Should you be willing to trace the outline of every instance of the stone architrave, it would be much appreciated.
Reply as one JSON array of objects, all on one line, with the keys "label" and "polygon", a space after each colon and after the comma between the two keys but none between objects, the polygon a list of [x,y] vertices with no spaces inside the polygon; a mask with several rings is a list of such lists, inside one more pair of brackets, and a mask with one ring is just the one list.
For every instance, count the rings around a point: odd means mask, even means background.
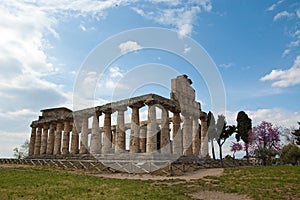
[{"label": "stone architrave", "polygon": [[101,152],[101,135],[99,125],[99,116],[95,115],[94,117],[93,115],[92,129],[91,138],[91,142],[90,153],[93,154],[100,154]]},{"label": "stone architrave", "polygon": [[130,152],[133,153],[138,153],[139,151],[139,143],[140,129],[140,125],[139,110],[142,105],[143,107],[143,104],[139,104],[141,105],[134,105],[130,106],[132,110],[131,121],[131,125],[130,142]]},{"label": "stone architrave", "polygon": [[111,117],[112,111],[110,110],[108,110],[103,113],[105,113],[104,120],[104,132],[102,140],[103,141],[102,146],[102,153],[105,154],[109,154],[112,146],[111,141]]},{"label": "stone architrave", "polygon": [[77,124],[73,122],[72,128],[71,141],[71,146],[70,153],[73,154],[78,154],[79,152],[79,137],[76,125]]},{"label": "stone architrave", "polygon": [[120,107],[122,108],[117,108],[117,117],[116,134],[116,140],[115,151],[116,153],[120,153],[125,152],[126,148],[126,142],[125,123],[124,113],[127,109],[127,107]]},{"label": "stone architrave", "polygon": [[40,155],[42,155],[46,154],[47,148],[47,147],[48,131],[49,127],[46,123],[45,125],[44,123],[42,133],[41,147],[40,151]]},{"label": "stone architrave", "polygon": [[69,149],[70,133],[71,130],[70,121],[66,120],[64,123],[64,131],[63,138],[62,153],[64,155],[69,154]]},{"label": "stone architrave", "polygon": [[208,134],[207,120],[207,116],[206,114],[202,114],[201,118],[200,116],[201,124],[201,135],[200,156],[202,158],[204,158],[208,156],[208,136],[207,132]]},{"label": "stone architrave", "polygon": [[190,116],[186,115],[184,115],[183,118],[183,155],[188,156],[188,155],[192,155],[192,121]]},{"label": "stone architrave", "polygon": [[140,128],[139,143],[139,152],[144,153],[146,152],[146,134],[147,130],[145,129],[147,129],[145,126]]},{"label": "stone architrave", "polygon": [[167,109],[163,107],[162,106],[161,123],[161,132],[160,147],[161,153],[168,154],[172,153],[171,152],[170,137],[169,118],[169,113]]},{"label": "stone architrave", "polygon": [[199,129],[199,126],[198,117],[195,116],[192,121],[192,134],[193,132],[192,137],[193,137],[192,140],[192,151],[193,155],[197,156],[199,155],[200,147]]},{"label": "stone architrave", "polygon": [[147,131],[146,148],[146,153],[153,153],[157,151],[157,128],[156,109],[155,102],[146,102],[146,103],[148,106],[148,118]]},{"label": "stone architrave", "polygon": [[87,154],[88,152],[88,117],[84,116],[83,115],[82,124],[81,132],[80,149],[80,154]]},{"label": "stone architrave", "polygon": [[180,126],[181,121],[180,117],[180,113],[179,112],[175,112],[174,114],[173,112],[172,124],[173,122],[173,145],[172,143],[173,150],[173,154],[180,155],[182,155],[183,150],[182,143],[182,132]]},{"label": "stone architrave", "polygon": [[61,147],[62,131],[63,126],[62,122],[58,121],[60,122],[57,122],[57,125],[55,133],[54,148],[53,154],[56,155],[60,155],[61,153]]},{"label": "stone architrave", "polygon": [[34,155],[40,155],[41,139],[42,132],[42,128],[43,127],[39,126],[38,125],[37,132],[35,140]]},{"label": "stone architrave", "polygon": [[31,128],[31,133],[29,147],[29,151],[28,155],[30,156],[34,155],[34,151],[36,136],[36,127],[32,125],[31,124],[32,130]]},{"label": "stone architrave", "polygon": [[55,124],[53,123],[51,123],[49,129],[49,134],[47,144],[47,150],[46,154],[49,155],[53,155],[54,148],[55,132]]}]

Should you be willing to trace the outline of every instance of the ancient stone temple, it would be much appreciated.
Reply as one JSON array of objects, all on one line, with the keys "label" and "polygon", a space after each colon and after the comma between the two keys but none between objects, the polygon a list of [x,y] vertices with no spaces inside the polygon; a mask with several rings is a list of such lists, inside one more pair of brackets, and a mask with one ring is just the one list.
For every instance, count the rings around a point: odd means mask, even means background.
[{"label": "ancient stone temple", "polygon": [[[192,81],[185,75],[181,75],[171,80],[171,85],[170,98],[166,98],[155,94],[148,94],[118,101],[95,107],[75,111],[65,108],[54,108],[42,110],[42,116],[37,120],[32,122],[31,126],[32,130],[30,139],[29,158],[62,158],[70,156],[91,155],[99,159],[112,158],[128,158],[151,155],[157,155],[169,157],[176,157],[193,155],[199,157],[206,157],[208,153],[207,120],[206,113],[202,112],[200,103],[195,100],[195,90],[191,87]],[[145,106],[148,112],[148,119],[143,122],[140,118],[140,110]],[[131,111],[130,123],[125,123],[125,111]],[[116,124],[112,124],[112,113],[117,117]],[[103,122],[100,123],[100,115]],[[161,112],[156,112],[159,108]]]}]

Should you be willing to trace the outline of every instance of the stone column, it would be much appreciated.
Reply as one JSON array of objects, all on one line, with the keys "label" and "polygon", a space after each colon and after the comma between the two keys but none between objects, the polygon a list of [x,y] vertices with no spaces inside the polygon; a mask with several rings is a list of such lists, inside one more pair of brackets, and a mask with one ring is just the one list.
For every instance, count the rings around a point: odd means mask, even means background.
[{"label": "stone column", "polygon": [[146,127],[141,127],[140,129],[139,144],[139,150],[141,153],[145,153],[146,151],[146,131],[147,133]]},{"label": "stone column", "polygon": [[88,152],[88,118],[87,116],[83,116],[82,119],[81,137],[80,144],[80,154],[87,154]]},{"label": "stone column", "polygon": [[111,147],[112,147],[111,142],[111,117],[112,111],[110,110],[108,110],[103,113],[105,113],[104,122],[104,133],[102,141],[103,141],[102,148],[102,153],[105,154],[110,153]]},{"label": "stone column", "polygon": [[207,116],[206,114],[202,116],[201,115],[200,121],[201,119],[201,136],[200,157],[202,157],[203,158],[208,156],[208,137],[207,130],[208,132],[207,121]]},{"label": "stone column", "polygon": [[100,154],[101,152],[101,135],[99,125],[99,116],[95,115],[96,116],[93,116],[92,128],[91,139],[91,145],[90,150],[91,154]]},{"label": "stone column", "polygon": [[131,122],[131,126],[130,143],[130,152],[133,153],[138,153],[139,151],[139,143],[140,127],[139,110],[139,108],[143,105],[133,105],[129,107],[133,108],[132,109]]},{"label": "stone column", "polygon": [[178,112],[174,112],[173,115],[173,120],[172,118],[173,126],[173,145],[172,143],[173,150],[173,154],[182,155],[183,150],[182,143],[182,134],[180,126],[181,121],[180,117],[180,113]]},{"label": "stone column", "polygon": [[41,144],[40,155],[46,154],[47,148],[47,146],[48,132],[49,126],[46,124],[43,125],[42,137]]},{"label": "stone column", "polygon": [[34,155],[40,155],[41,139],[42,132],[42,128],[43,127],[39,126],[38,125],[37,132],[35,140],[34,153]]},{"label": "stone column", "polygon": [[162,106],[161,125],[161,137],[160,141],[161,145],[160,147],[161,153],[168,154],[172,153],[171,152],[170,137],[169,120],[169,113],[167,109],[163,107]]},{"label": "stone column", "polygon": [[51,123],[49,127],[49,134],[47,144],[47,149],[46,154],[49,155],[53,155],[54,147],[55,130],[55,124],[53,123]]},{"label": "stone column", "polygon": [[199,155],[200,147],[199,130],[199,126],[198,117],[195,116],[192,121],[192,134],[193,132],[192,137],[193,135],[192,142],[192,151],[193,155],[197,156]]},{"label": "stone column", "polygon": [[54,145],[54,149],[53,154],[56,155],[60,155],[61,153],[61,144],[62,130],[63,126],[62,122],[57,122],[57,125],[55,133]]},{"label": "stone column", "polygon": [[71,143],[71,147],[70,152],[72,154],[78,154],[79,152],[79,137],[75,121],[74,120],[72,127]]},{"label": "stone column", "polygon": [[69,149],[70,133],[71,129],[70,125],[70,121],[66,120],[64,123],[64,130],[63,139],[62,154],[64,155],[69,154]]},{"label": "stone column", "polygon": [[31,133],[29,147],[29,156],[30,156],[34,155],[34,151],[36,136],[36,127],[33,125],[31,125],[32,128]]},{"label": "stone column", "polygon": [[117,108],[118,114],[117,112],[117,117],[116,134],[116,140],[115,151],[116,153],[120,153],[125,152],[126,148],[126,142],[125,144],[126,139],[125,126],[125,122],[124,113],[127,109],[127,107],[120,107],[122,108]]},{"label": "stone column", "polygon": [[112,138],[111,137],[112,145],[112,149],[115,150],[116,142],[116,128],[111,130],[113,131],[112,132],[111,136]]},{"label": "stone column", "polygon": [[183,155],[192,155],[192,122],[191,117],[187,114],[183,116]]},{"label": "stone column", "polygon": [[156,103],[152,102],[147,102],[148,108],[148,118],[147,131],[146,148],[146,152],[148,153],[152,153],[156,151],[157,151],[157,129],[156,112],[156,108],[154,104]]}]

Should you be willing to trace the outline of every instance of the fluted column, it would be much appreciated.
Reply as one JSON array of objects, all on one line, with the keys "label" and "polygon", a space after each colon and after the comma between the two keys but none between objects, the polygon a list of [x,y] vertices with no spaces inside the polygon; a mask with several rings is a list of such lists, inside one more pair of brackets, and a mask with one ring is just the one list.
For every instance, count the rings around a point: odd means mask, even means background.
[{"label": "fluted column", "polygon": [[146,148],[146,152],[148,153],[152,153],[156,151],[157,151],[157,130],[156,113],[156,107],[154,102],[149,102],[147,103],[148,107],[148,116],[147,133]]},{"label": "fluted column", "polygon": [[183,150],[182,143],[182,134],[180,126],[181,121],[180,117],[180,113],[178,112],[174,112],[173,115],[173,120],[172,118],[173,126],[173,145],[172,143],[173,150],[173,154],[182,155]]},{"label": "fluted column", "polygon": [[79,137],[75,121],[74,120],[72,127],[71,143],[71,147],[70,152],[72,154],[78,154],[79,152]]},{"label": "fluted column", "polygon": [[93,154],[100,154],[101,152],[101,135],[99,125],[99,116],[95,115],[96,116],[93,116],[92,128],[91,139],[91,143],[90,152]]},{"label": "fluted column", "polygon": [[80,141],[80,154],[87,154],[88,152],[88,117],[84,116],[82,118],[81,138]]},{"label": "fluted column", "polygon": [[125,140],[126,142],[125,126],[125,122],[124,113],[127,109],[127,107],[120,107],[122,108],[117,108],[118,113],[117,114],[117,118],[116,135],[116,139],[115,152],[118,153],[124,152],[126,149],[126,145]]},{"label": "fluted column", "polygon": [[163,107],[162,106],[161,123],[161,137],[160,141],[161,145],[160,147],[161,153],[168,154],[172,153],[171,152],[170,137],[169,120],[169,113],[167,109]]},{"label": "fluted column", "polygon": [[200,118],[201,122],[201,142],[200,149],[201,147],[200,152],[200,157],[207,157],[208,155],[208,137],[207,130],[208,132],[207,121],[207,116],[206,114],[204,115]]},{"label": "fluted column", "polygon": [[34,151],[36,136],[36,127],[33,125],[31,125],[32,128],[31,133],[29,147],[29,156],[30,156],[34,155]]},{"label": "fluted column", "polygon": [[103,113],[105,113],[104,122],[104,133],[102,141],[103,141],[102,148],[102,153],[105,154],[110,153],[111,147],[112,147],[111,142],[111,117],[112,111],[110,110],[108,110]]},{"label": "fluted column", "polygon": [[66,120],[64,123],[64,130],[63,139],[62,154],[64,155],[69,154],[69,149],[70,133],[71,130],[70,121]]},{"label": "fluted column", "polygon": [[49,134],[47,142],[47,149],[46,154],[49,155],[53,155],[54,147],[55,130],[55,126],[57,126],[53,123],[51,123],[49,127]]},{"label": "fluted column", "polygon": [[192,134],[193,132],[192,137],[193,135],[192,142],[192,151],[193,155],[199,156],[197,155],[199,155],[200,147],[199,130],[199,126],[198,117],[194,117],[192,123]]},{"label": "fluted column", "polygon": [[56,155],[60,155],[61,153],[61,145],[62,129],[63,125],[62,122],[57,122],[57,124],[55,134],[54,145],[54,149],[53,154]]},{"label": "fluted column", "polygon": [[183,118],[183,155],[191,155],[192,153],[192,121],[190,116],[188,115],[184,115]]},{"label": "fluted column", "polygon": [[41,147],[40,151],[40,155],[46,154],[47,148],[47,147],[48,131],[49,127],[46,123],[45,125],[44,123],[42,133]]},{"label": "fluted column", "polygon": [[40,155],[41,139],[42,131],[42,127],[40,126],[38,126],[35,140],[34,153],[34,155]]},{"label": "fluted column", "polygon": [[132,110],[131,121],[131,126],[130,143],[130,152],[133,153],[138,153],[139,151],[139,143],[140,127],[139,110],[139,108],[143,105],[133,105],[131,106],[130,106]]},{"label": "fluted column", "polygon": [[146,131],[147,133],[146,127],[142,127],[140,128],[139,143],[139,152],[144,153],[146,152]]}]

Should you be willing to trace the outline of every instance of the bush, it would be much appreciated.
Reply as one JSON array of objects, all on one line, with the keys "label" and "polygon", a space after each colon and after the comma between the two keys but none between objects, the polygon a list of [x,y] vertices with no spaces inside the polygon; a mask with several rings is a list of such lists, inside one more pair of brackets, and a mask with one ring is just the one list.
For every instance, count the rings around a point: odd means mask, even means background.
[{"label": "bush", "polygon": [[294,165],[299,164],[300,160],[300,149],[297,145],[293,144],[289,144],[289,145],[284,146],[282,150],[280,159],[283,164],[290,164]]}]

